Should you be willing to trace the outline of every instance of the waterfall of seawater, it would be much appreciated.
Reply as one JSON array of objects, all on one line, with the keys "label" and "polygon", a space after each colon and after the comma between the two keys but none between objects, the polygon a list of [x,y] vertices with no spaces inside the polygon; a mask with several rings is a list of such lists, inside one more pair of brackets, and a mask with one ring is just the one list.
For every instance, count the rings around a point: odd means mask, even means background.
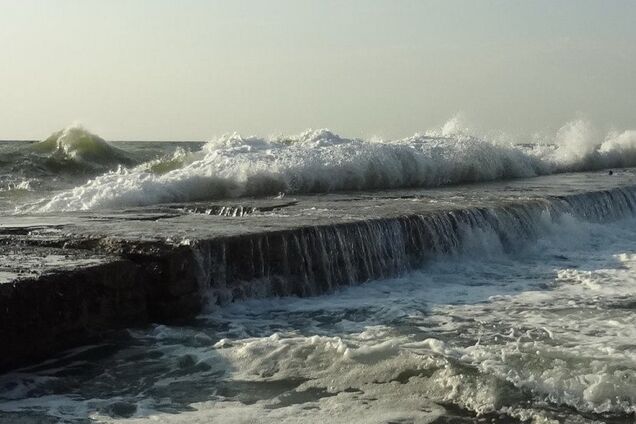
[{"label": "waterfall of seawater", "polygon": [[636,187],[626,187],[609,190],[521,202],[513,202],[494,207],[484,208],[477,207],[424,214],[303,228],[223,239],[196,243],[194,247],[203,285],[208,288],[213,303],[222,304],[244,298],[287,295],[308,296],[324,293],[340,286],[396,276],[421,265],[434,256],[460,254],[479,255],[494,249],[510,252],[544,234],[557,219],[567,215],[589,222],[608,222],[632,215],[636,209]]}]

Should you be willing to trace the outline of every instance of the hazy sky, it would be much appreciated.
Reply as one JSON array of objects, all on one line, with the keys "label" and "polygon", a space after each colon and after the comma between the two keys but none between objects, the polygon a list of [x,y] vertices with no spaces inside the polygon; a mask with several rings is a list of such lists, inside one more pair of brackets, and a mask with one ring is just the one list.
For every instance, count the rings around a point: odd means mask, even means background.
[{"label": "hazy sky", "polygon": [[40,138],[77,120],[106,139],[206,139],[231,131],[249,134],[295,133],[308,128],[329,128],[347,136],[401,137],[439,125],[459,111],[480,128],[523,132],[552,129],[575,117],[584,117],[600,126],[636,129],[636,1],[534,0],[513,1],[345,0],[222,0],[107,0],[0,0],[0,138]]}]

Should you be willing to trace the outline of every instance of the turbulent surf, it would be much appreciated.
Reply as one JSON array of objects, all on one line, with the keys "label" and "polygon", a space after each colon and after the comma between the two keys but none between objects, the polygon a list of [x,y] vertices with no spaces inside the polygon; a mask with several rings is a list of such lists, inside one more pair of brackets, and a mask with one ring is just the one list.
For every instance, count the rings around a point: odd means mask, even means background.
[{"label": "turbulent surf", "polygon": [[[564,126],[551,138],[535,139],[530,143],[499,136],[496,140],[467,134],[448,124],[442,129],[397,140],[367,140],[346,138],[325,130],[311,130],[295,136],[263,138],[226,135],[199,146],[190,145],[188,149],[166,146],[165,150],[137,156],[145,159],[136,163],[131,154],[110,145],[79,127],[71,127],[21,151],[45,153],[44,162],[36,165],[51,171],[88,173],[92,178],[72,188],[68,188],[25,208],[30,212],[72,211],[163,203],[284,194],[324,193],[342,191],[427,187],[498,180],[568,172],[632,166],[636,165],[636,131],[613,132],[598,140],[589,125],[581,121],[574,121]],[[15,164],[18,159],[9,158]]]}]

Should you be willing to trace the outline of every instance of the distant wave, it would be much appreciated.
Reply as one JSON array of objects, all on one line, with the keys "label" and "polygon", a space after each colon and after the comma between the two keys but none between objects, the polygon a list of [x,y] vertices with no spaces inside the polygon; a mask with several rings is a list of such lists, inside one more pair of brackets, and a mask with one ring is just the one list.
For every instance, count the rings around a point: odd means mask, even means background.
[{"label": "distant wave", "polygon": [[33,153],[38,157],[42,159],[41,164],[51,170],[59,172],[84,172],[99,171],[103,172],[118,165],[134,165],[134,160],[123,151],[109,144],[97,135],[91,133],[80,126],[74,125],[54,133],[45,140],[32,145],[25,149],[25,153]]},{"label": "distant wave", "polygon": [[[208,142],[200,151],[190,152],[179,150],[172,156],[127,168],[122,167],[99,176],[78,187],[61,193],[28,208],[32,212],[64,211],[226,198],[275,195],[282,192],[291,194],[331,192],[341,190],[361,190],[427,187],[534,176],[565,172],[636,166],[636,130],[609,134],[601,140],[596,140],[590,126],[581,120],[566,124],[548,143],[517,145],[512,140],[494,141],[455,130],[452,122],[439,131],[416,135],[404,139],[387,141],[344,138],[325,129],[307,131],[297,136],[266,138],[229,135]],[[119,161],[119,152],[95,136],[84,144],[85,133],[71,128],[56,136],[56,144],[48,139],[41,146],[54,146],[68,156],[79,157],[83,160],[109,157]],[[76,153],[59,143],[60,139],[75,139],[81,141],[71,143]]]}]

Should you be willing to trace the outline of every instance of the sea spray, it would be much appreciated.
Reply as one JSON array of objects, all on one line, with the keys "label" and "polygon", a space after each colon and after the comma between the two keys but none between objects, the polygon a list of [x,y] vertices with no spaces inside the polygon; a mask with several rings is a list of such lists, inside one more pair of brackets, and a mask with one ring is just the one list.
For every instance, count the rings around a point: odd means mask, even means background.
[{"label": "sea spray", "polygon": [[295,136],[266,138],[241,136],[233,134],[214,139],[195,152],[177,151],[174,155],[139,165],[108,172],[72,189],[26,207],[22,211],[40,212],[83,210],[175,202],[210,200],[248,196],[267,196],[282,193],[296,194],[438,186],[526,177],[559,173],[618,167],[636,166],[636,131],[611,132],[605,139],[598,140],[590,126],[582,121],[574,121],[561,128],[550,144],[514,144],[513,140],[495,141],[470,135],[456,129],[458,124],[446,125],[441,131],[415,135],[404,139],[384,141],[345,138],[327,130],[310,130]]}]

